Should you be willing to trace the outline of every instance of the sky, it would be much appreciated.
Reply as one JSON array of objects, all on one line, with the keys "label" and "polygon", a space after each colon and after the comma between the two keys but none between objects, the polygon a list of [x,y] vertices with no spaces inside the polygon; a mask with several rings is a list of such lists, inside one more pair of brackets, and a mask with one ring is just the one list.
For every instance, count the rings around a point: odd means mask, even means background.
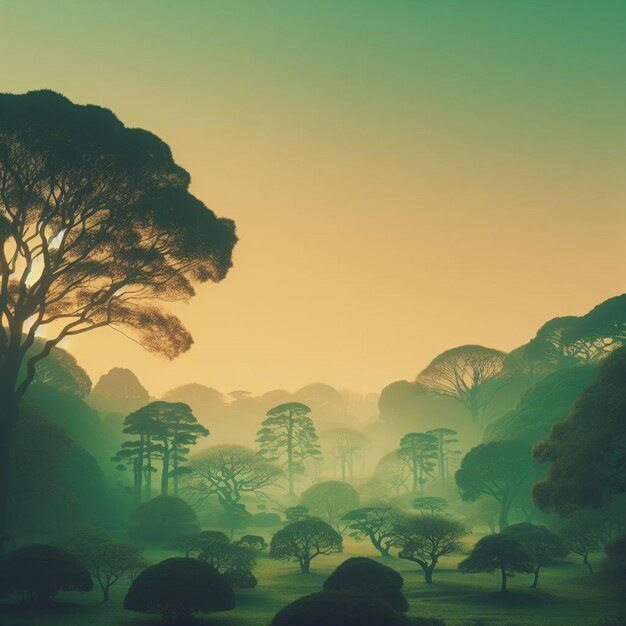
[{"label": "sky", "polygon": [[558,315],[584,313],[602,300],[625,291],[626,197],[626,3],[619,0],[204,0],[54,0],[0,0],[0,91],[18,93],[48,87],[76,101],[109,107],[127,126],[147,128],[168,142],[178,163],[192,174],[192,192],[218,214],[236,220],[239,238],[232,271],[222,283],[201,286],[195,299],[174,307],[196,339],[192,350],[172,362],[151,355],[110,329],[73,339],[68,346],[94,380],[113,366],[130,367],[154,396],[183,383],[198,382],[226,391],[294,389],[316,380],[362,392],[377,392],[394,380],[411,379],[441,351],[460,344],[476,343],[509,350],[527,341],[544,321]]}]

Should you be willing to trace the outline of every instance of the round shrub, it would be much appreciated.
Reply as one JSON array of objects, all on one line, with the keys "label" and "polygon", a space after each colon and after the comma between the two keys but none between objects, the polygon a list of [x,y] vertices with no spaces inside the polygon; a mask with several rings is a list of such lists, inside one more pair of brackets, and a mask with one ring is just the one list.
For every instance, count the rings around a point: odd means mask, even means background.
[{"label": "round shrub", "polygon": [[135,541],[171,541],[184,535],[194,534],[200,531],[196,521],[196,515],[192,508],[182,499],[171,496],[159,496],[140,505],[133,514],[129,534]]},{"label": "round shrub", "polygon": [[224,572],[223,576],[233,588],[242,589],[247,589],[257,587],[257,580],[252,571],[241,569],[231,569]]},{"label": "round shrub", "polygon": [[149,567],[140,573],[130,586],[124,601],[124,608],[145,613],[157,613],[169,618],[188,619],[195,611],[213,612],[231,610],[236,606],[232,587],[224,577],[213,567],[197,559],[183,558],[171,558]]},{"label": "round shrub", "polygon": [[277,613],[269,626],[405,626],[404,617],[393,609],[386,603],[373,596],[355,590],[344,590],[342,591],[325,591],[302,597],[287,606]]},{"label": "round shrub", "polygon": [[346,560],[333,571],[325,581],[323,587],[324,591],[339,590],[357,590],[377,597],[397,611],[408,611],[408,604],[402,592],[403,580],[402,576],[392,568],[365,557],[355,557]]},{"label": "round shrub", "polygon": [[89,573],[79,560],[67,552],[57,547],[48,545],[30,545],[16,550],[5,556],[0,563],[0,589],[4,594],[21,593],[27,594],[38,603],[42,604],[48,602],[59,591],[91,591],[93,583]]},{"label": "round shrub", "polygon": [[275,513],[267,512],[261,512],[253,515],[250,521],[250,526],[255,527],[263,528],[277,526],[281,525],[281,519],[279,515]]}]

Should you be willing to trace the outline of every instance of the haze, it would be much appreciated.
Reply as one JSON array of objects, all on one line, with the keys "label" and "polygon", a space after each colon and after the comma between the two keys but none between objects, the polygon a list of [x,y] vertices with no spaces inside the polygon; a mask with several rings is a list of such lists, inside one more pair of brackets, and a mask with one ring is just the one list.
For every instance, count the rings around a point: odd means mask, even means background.
[{"label": "haze", "polygon": [[0,1],[1,90],[16,93],[52,87],[74,101],[110,107],[126,125],[147,128],[168,142],[178,162],[193,174],[192,191],[219,214],[236,220],[239,238],[233,270],[222,284],[206,286],[179,312],[195,338],[193,350],[171,363],[152,356],[110,329],[86,335],[67,345],[94,380],[117,364],[133,369],[153,395],[193,380],[226,391],[242,388],[257,392],[276,387],[293,389],[316,380],[361,391],[378,391],[392,380],[411,378],[442,349],[474,342],[507,350],[528,341],[543,321],[560,314],[581,314],[617,292],[624,276],[625,189],[623,171],[626,146],[625,5],[612,2],[518,2],[258,2],[58,2]]}]

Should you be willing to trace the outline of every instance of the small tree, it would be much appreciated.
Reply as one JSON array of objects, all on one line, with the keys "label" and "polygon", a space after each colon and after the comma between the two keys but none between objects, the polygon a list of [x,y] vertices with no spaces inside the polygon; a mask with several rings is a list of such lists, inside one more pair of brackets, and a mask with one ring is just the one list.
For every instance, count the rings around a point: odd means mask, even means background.
[{"label": "small tree", "polygon": [[309,573],[311,561],[319,555],[328,555],[341,552],[343,547],[341,535],[328,524],[321,519],[309,518],[291,523],[276,533],[273,537],[270,544],[270,556],[279,559],[298,561],[302,573]]},{"label": "small tree", "polygon": [[422,568],[426,584],[432,583],[433,573],[440,558],[461,551],[460,539],[467,533],[463,525],[453,520],[437,515],[419,515],[417,516],[402,516],[398,518],[394,527],[394,532],[397,542],[401,547],[398,557],[417,563]]},{"label": "small tree", "polygon": [[520,523],[509,526],[505,529],[502,534],[512,537],[517,540],[532,558],[534,569],[534,578],[531,587],[536,589],[538,582],[540,569],[544,566],[557,559],[565,558],[568,553],[568,549],[560,537],[549,530],[544,526],[537,526],[530,523]]},{"label": "small tree", "polygon": [[329,442],[329,446],[333,457],[340,467],[342,481],[346,481],[346,478],[352,479],[354,471],[354,462],[358,457],[362,457],[368,445],[369,441],[367,437],[361,433],[351,428],[336,428],[323,433],[324,439]]},{"label": "small tree", "polygon": [[359,494],[350,484],[339,481],[326,481],[309,487],[301,496],[301,504],[309,510],[313,516],[318,517],[326,521],[339,531],[342,526],[341,522],[343,517],[347,512],[359,506]]},{"label": "small tree", "polygon": [[442,513],[448,506],[448,502],[445,498],[433,496],[422,496],[414,499],[412,503],[413,508],[419,512],[434,515]]},{"label": "small tree", "polygon": [[17,549],[5,556],[0,563],[0,592],[7,594],[20,593],[28,595],[38,604],[46,604],[55,596],[58,591],[89,591],[94,587],[90,574],[76,557],[55,546],[35,544]]},{"label": "small tree", "polygon": [[397,449],[383,456],[378,462],[372,479],[370,482],[370,490],[376,493],[378,497],[384,498],[388,497],[390,492],[397,496],[409,490],[408,485],[411,475],[411,470],[405,459],[407,450]]},{"label": "small tree", "polygon": [[509,511],[513,505],[528,494],[533,481],[539,476],[541,470],[537,464],[532,461],[530,446],[523,441],[511,440],[507,441],[495,441],[473,447],[463,458],[460,469],[456,472],[455,477],[461,497],[464,501],[473,501],[483,496],[494,498],[500,505],[499,527],[502,532],[508,525]]},{"label": "small tree", "polygon": [[348,522],[348,528],[352,531],[349,535],[358,540],[369,539],[374,547],[379,551],[382,557],[388,557],[390,549],[394,544],[396,540],[393,530],[394,514],[395,515],[393,508],[388,504],[379,504],[374,506],[364,507],[356,509],[347,513],[343,517],[343,521]]},{"label": "small tree", "polygon": [[362,557],[353,557],[340,564],[326,579],[323,586],[324,591],[357,590],[379,598],[394,609],[401,612],[408,610],[408,604],[402,592],[403,582],[402,576],[392,568],[381,564],[371,559]]},{"label": "small tree", "polygon": [[210,447],[191,459],[191,481],[189,487],[190,492],[195,493],[202,500],[215,496],[224,509],[239,502],[243,494],[247,493],[262,494],[264,489],[275,484],[282,475],[281,470],[276,465],[261,458],[252,450],[246,447],[232,444],[224,444]]},{"label": "small tree", "polygon": [[274,407],[267,412],[267,417],[262,423],[262,428],[258,431],[256,440],[259,445],[259,454],[271,461],[277,461],[284,458],[288,482],[288,492],[289,496],[294,496],[294,473],[304,472],[304,461],[308,458],[320,458],[321,454],[317,435],[314,424],[309,416],[311,409],[306,405],[296,402],[291,402]]},{"label": "small tree", "polygon": [[400,441],[400,449],[406,453],[402,457],[408,464],[411,470],[413,480],[412,485],[412,491],[417,493],[418,485],[422,493],[427,476],[433,471],[435,466],[434,461],[437,457],[438,451],[437,437],[431,434],[414,432],[405,434]]},{"label": "small tree", "polygon": [[478,541],[469,557],[459,563],[458,567],[460,571],[468,573],[492,572],[499,570],[501,574],[501,592],[507,592],[507,579],[518,572],[525,573],[530,573],[534,571],[531,555],[527,552],[518,541],[511,537],[503,534],[497,534],[484,537]]},{"label": "small tree", "polygon": [[244,504],[238,503],[233,503],[228,505],[219,517],[219,526],[230,529],[230,540],[233,541],[234,530],[245,528],[249,525],[252,515],[247,510]]},{"label": "small tree", "polygon": [[286,508],[284,512],[285,518],[287,522],[299,521],[308,517],[309,517],[309,510],[307,507],[300,505],[295,506]]},{"label": "small tree", "polygon": [[231,610],[235,607],[235,597],[231,586],[217,570],[206,563],[196,559],[172,558],[147,568],[136,577],[129,589],[124,601],[124,608],[145,613],[153,613],[160,614],[167,618],[175,618],[179,620],[187,620],[195,611],[212,612]]},{"label": "small tree", "polygon": [[182,499],[171,496],[160,496],[140,505],[132,515],[129,533],[132,538],[139,541],[171,541],[183,535],[194,534],[199,531],[194,510]]},{"label": "small tree", "polygon": [[589,557],[592,552],[600,548],[601,544],[600,530],[594,522],[594,517],[587,515],[584,510],[579,513],[563,518],[560,526],[559,533],[567,548],[572,552],[580,556],[590,575],[594,573]]}]

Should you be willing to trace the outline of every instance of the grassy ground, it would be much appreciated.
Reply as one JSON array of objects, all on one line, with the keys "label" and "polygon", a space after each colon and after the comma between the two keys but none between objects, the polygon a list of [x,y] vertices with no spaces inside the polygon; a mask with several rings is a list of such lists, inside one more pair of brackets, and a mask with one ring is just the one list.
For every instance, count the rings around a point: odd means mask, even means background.
[{"label": "grassy ground", "polygon": [[[449,626],[470,624],[477,619],[488,625],[542,626],[547,625],[566,625],[595,626],[601,617],[618,613],[625,604],[614,591],[609,590],[595,577],[588,576],[584,567],[576,562],[545,569],[540,578],[538,590],[530,590],[531,576],[519,575],[509,582],[510,592],[503,596],[499,592],[499,579],[488,574],[461,574],[455,569],[459,557],[443,559],[435,573],[433,585],[425,585],[416,565],[399,559],[384,560],[403,574],[405,582],[405,593],[410,605],[410,615],[442,617]],[[311,574],[301,575],[296,564],[274,561],[262,556],[255,570],[259,583],[256,589],[237,591],[237,610],[205,617],[207,623],[216,626],[265,626],[279,609],[298,597],[320,590],[325,577],[344,559],[354,555],[377,556],[369,545],[346,539],[344,554],[316,558],[313,562]],[[145,626],[164,623],[157,619],[122,610],[122,602],[127,587],[121,583],[113,588],[109,605],[103,605],[98,589],[86,594],[61,593],[55,607],[44,612],[22,606],[0,604],[0,626]],[[164,551],[153,551],[146,555],[153,562],[175,555]],[[612,622],[610,626],[622,626],[625,622]]]}]

